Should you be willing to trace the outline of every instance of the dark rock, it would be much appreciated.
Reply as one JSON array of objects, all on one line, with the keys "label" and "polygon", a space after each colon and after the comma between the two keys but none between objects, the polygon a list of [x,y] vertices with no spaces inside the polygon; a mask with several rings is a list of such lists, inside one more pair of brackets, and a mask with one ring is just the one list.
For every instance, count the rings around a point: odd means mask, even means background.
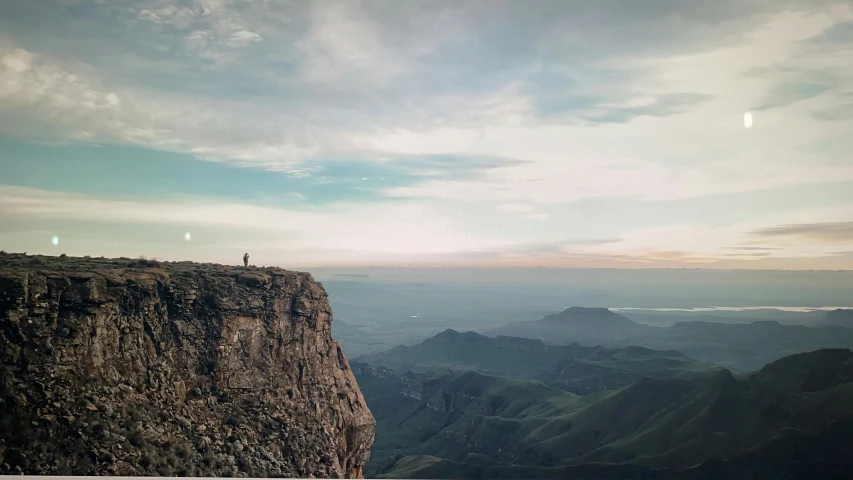
[{"label": "dark rock", "polygon": [[[0,258],[0,461],[4,472],[37,475],[116,475],[277,476],[360,477],[374,438],[374,421],[346,361],[330,334],[332,314],[324,289],[309,274],[270,268],[244,269],[210,264],[144,262],[127,260],[36,257],[7,254]],[[229,435],[240,441],[225,442]]]}]

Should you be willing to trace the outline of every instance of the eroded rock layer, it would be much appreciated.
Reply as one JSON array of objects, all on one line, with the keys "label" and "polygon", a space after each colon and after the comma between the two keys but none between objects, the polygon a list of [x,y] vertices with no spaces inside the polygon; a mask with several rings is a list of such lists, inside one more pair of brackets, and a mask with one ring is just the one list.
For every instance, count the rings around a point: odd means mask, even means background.
[{"label": "eroded rock layer", "polygon": [[245,268],[219,265],[1,254],[0,265],[0,473],[217,476],[360,477],[373,440],[375,424],[344,355],[330,334],[332,314],[324,288],[308,274],[273,268]]}]

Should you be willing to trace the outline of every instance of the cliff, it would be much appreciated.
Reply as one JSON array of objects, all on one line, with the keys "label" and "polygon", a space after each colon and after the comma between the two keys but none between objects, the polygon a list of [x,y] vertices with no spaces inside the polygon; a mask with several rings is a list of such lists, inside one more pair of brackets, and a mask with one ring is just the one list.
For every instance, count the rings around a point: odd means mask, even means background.
[{"label": "cliff", "polygon": [[0,473],[71,475],[120,475],[360,477],[372,444],[375,423],[342,351],[330,335],[332,314],[324,288],[308,274],[273,268],[248,268],[203,264],[0,254]]}]

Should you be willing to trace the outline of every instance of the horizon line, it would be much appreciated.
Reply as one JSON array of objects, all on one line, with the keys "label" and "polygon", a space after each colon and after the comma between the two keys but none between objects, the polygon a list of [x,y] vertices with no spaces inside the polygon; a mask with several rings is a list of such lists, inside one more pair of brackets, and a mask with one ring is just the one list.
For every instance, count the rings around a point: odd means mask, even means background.
[{"label": "horizon line", "polygon": [[[753,272],[812,272],[835,273],[853,273],[853,269],[812,269],[798,268],[784,269],[750,268],[668,267],[618,267],[606,266],[596,267],[526,266],[464,265],[387,265],[376,264],[368,265],[291,265],[287,266],[276,263],[266,265],[249,265],[259,268],[275,267],[290,270],[309,271],[313,269],[438,269],[525,270],[588,270],[653,271],[689,271],[734,272],[740,271]],[[38,253],[32,254],[25,252],[10,252],[3,250],[2,253],[6,255],[19,255],[31,257],[44,257],[59,258],[63,255],[67,257],[83,259],[87,258],[132,259],[144,258],[165,263],[179,263],[186,262],[204,264],[233,265],[229,263],[206,262],[189,259],[179,260],[170,260],[154,257],[141,256],[133,257],[126,256],[110,257],[86,255],[45,254]],[[233,266],[241,266],[235,262]]]}]

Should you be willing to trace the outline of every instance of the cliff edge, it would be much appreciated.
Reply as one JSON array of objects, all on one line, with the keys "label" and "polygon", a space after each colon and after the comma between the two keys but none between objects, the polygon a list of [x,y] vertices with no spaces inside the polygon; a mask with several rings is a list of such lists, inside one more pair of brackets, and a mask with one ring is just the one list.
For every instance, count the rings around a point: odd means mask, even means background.
[{"label": "cliff edge", "polygon": [[64,475],[143,475],[361,478],[361,466],[367,462],[374,435],[374,421],[340,346],[330,337],[332,314],[324,288],[308,274],[275,268],[247,268],[183,262],[31,256],[0,253],[0,473]]}]

